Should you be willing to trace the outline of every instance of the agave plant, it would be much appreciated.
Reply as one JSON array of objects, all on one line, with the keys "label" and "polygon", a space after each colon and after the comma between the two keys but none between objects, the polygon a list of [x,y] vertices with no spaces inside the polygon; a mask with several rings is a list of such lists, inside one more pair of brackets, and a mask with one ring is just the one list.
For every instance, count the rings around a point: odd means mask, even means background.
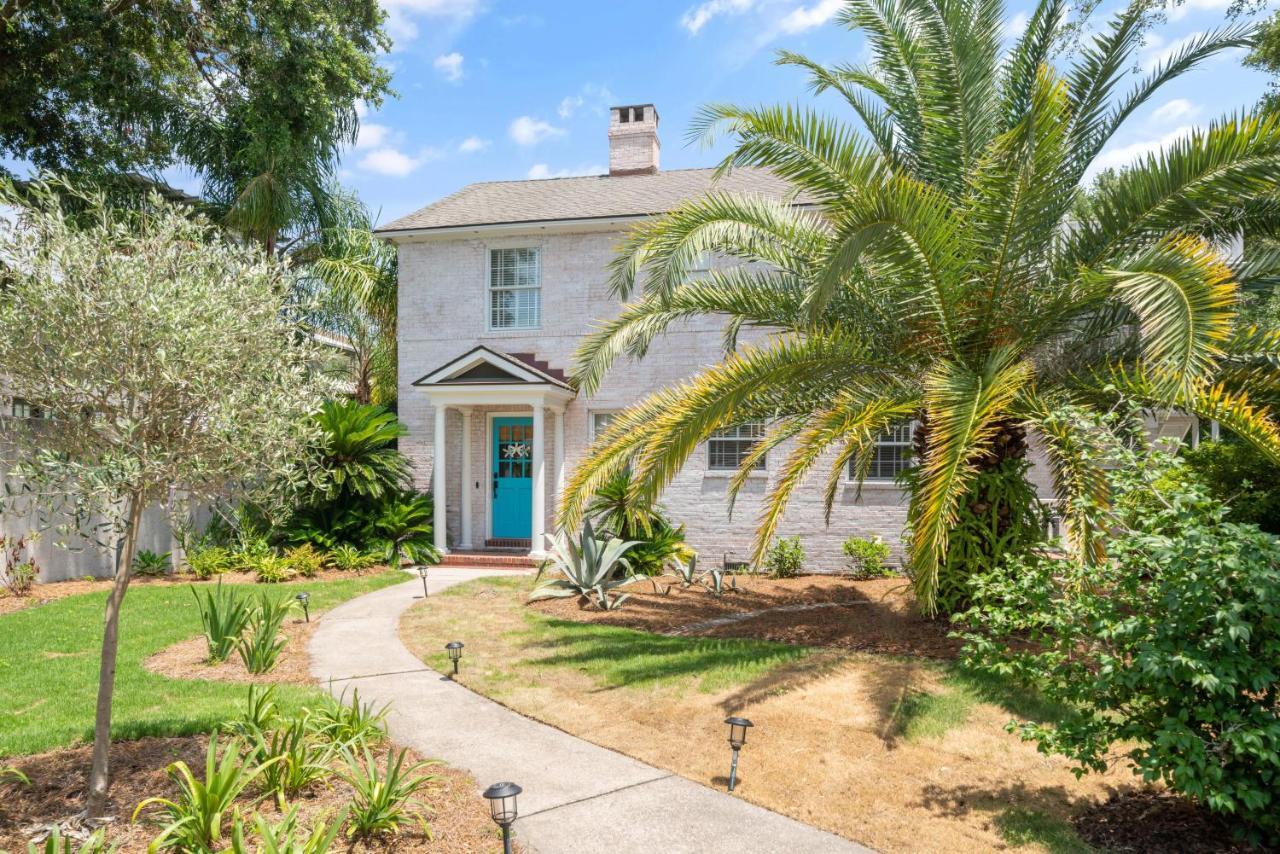
[{"label": "agave plant", "polygon": [[602,611],[619,607],[630,594],[621,594],[610,598],[611,591],[634,582],[637,578],[624,575],[627,564],[624,554],[636,545],[636,541],[625,541],[615,538],[604,541],[596,538],[590,520],[584,524],[579,542],[575,543],[563,530],[553,539],[551,553],[538,572],[539,579],[549,566],[563,577],[542,581],[530,595],[530,601],[577,596],[588,602],[593,598]]},{"label": "agave plant", "polygon": [[[828,514],[843,481],[864,479],[883,431],[915,420],[918,470],[908,504],[910,569],[922,606],[932,613],[953,530],[974,499],[974,483],[994,471],[1026,478],[1027,431],[1043,437],[1057,493],[1068,502],[1073,545],[1086,561],[1103,559],[1101,531],[1081,509],[1106,501],[1106,481],[1086,425],[1062,417],[1072,404],[1107,409],[1121,398],[1214,420],[1280,461],[1280,423],[1259,401],[1280,397],[1280,330],[1253,330],[1237,316],[1243,291],[1266,283],[1280,267],[1280,252],[1261,241],[1240,259],[1221,248],[1241,233],[1273,239],[1279,231],[1280,113],[1228,115],[1088,189],[1091,166],[1125,120],[1169,82],[1221,51],[1248,44],[1248,29],[1236,26],[1192,38],[1124,92],[1150,6],[1134,2],[1069,57],[1055,56],[1068,35],[1067,0],[1039,0],[1022,35],[1005,51],[1001,0],[850,0],[836,19],[866,36],[872,63],[828,66],[788,53],[779,61],[805,70],[815,91],[835,94],[860,122],[857,128],[808,106],[707,106],[691,133],[708,141],[724,131],[736,138],[720,169],[765,168],[789,182],[809,203],[716,191],[635,228],[611,267],[611,290],[632,302],[584,341],[575,360],[574,382],[592,395],[620,356],[642,357],[667,328],[697,316],[719,317],[726,325],[726,357],[697,376],[654,394],[615,418],[574,473],[562,500],[561,524],[572,529],[602,486],[629,468],[633,501],[653,500],[713,432],[756,418],[772,424],[729,487],[736,496],[764,453],[788,443],[759,519],[754,560],[762,560],[790,497],[814,467],[831,465],[824,479]],[[709,252],[733,262],[698,271],[694,262]],[[754,327],[772,333],[739,345],[738,331]]]}]

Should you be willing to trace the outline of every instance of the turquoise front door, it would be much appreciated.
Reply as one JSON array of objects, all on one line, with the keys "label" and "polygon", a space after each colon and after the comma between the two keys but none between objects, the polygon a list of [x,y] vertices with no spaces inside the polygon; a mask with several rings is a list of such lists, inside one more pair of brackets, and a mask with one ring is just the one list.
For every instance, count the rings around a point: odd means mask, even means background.
[{"label": "turquoise front door", "polygon": [[508,417],[494,417],[492,424],[492,537],[500,539],[527,539],[531,538],[532,456],[532,418]]}]

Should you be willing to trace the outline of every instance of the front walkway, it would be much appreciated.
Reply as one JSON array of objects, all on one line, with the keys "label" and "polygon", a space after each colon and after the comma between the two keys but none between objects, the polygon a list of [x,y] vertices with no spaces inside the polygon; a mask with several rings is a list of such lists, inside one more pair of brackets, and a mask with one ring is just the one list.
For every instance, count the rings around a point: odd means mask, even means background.
[{"label": "front walkway", "polygon": [[[510,779],[523,787],[515,836],[529,851],[545,853],[598,851],[616,854],[667,852],[736,852],[869,852],[866,848],[523,717],[448,680],[425,666],[399,642],[399,617],[422,593],[421,581],[414,580],[351,600],[326,615],[311,640],[312,671],[336,696],[358,688],[361,702],[390,703],[389,731],[396,742],[470,772],[481,786]],[[432,593],[491,572],[465,569],[432,569],[429,585]],[[452,638],[438,638],[441,647]]]}]

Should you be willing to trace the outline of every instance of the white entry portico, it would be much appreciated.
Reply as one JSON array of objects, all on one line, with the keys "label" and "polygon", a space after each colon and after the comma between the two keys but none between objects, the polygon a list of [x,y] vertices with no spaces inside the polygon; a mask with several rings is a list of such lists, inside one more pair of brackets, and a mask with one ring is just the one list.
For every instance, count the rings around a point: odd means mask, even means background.
[{"label": "white entry portico", "polygon": [[[576,394],[563,377],[530,354],[507,354],[481,345],[473,348],[413,383],[414,387],[427,395],[434,412],[434,437],[432,487],[434,499],[434,535],[436,548],[447,554],[451,484],[460,484],[458,513],[458,549],[473,549],[501,535],[493,526],[501,489],[527,479],[520,501],[527,494],[528,508],[517,505],[517,512],[528,512],[529,555],[543,557],[548,519],[547,494],[548,478],[554,487],[553,495],[560,495],[564,476],[564,409]],[[481,506],[485,513],[483,541],[473,526],[472,491],[482,489],[487,499]],[[449,472],[450,442],[460,441],[460,472]],[[484,424],[483,447],[476,447],[472,437],[478,415]],[[552,460],[548,477],[546,459],[548,412],[551,416]],[[449,431],[448,411],[455,410],[461,415],[461,431]],[[502,510],[509,514],[514,509],[506,492]],[[486,467],[482,478],[474,477],[480,466]]]}]

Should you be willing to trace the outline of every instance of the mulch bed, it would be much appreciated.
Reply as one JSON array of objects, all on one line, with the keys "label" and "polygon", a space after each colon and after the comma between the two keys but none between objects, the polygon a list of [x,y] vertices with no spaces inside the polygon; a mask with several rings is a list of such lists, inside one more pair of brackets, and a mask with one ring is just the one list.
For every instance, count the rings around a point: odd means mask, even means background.
[{"label": "mulch bed", "polygon": [[[28,596],[16,597],[4,592],[0,593],[0,615],[41,605],[74,595],[111,590],[112,578],[80,578],[71,580],[35,585]],[[156,577],[132,576],[129,587],[161,586],[215,584],[220,580],[227,584],[256,582],[256,574],[249,572],[233,572],[207,579],[201,579],[186,573]],[[292,583],[340,580],[353,577],[353,573],[339,570],[325,570],[309,578],[296,577],[271,586],[287,586]],[[386,570],[385,566],[376,566],[365,570],[363,574],[376,574]]]},{"label": "mulch bed", "polygon": [[801,604],[831,603],[837,606],[763,614],[744,620],[683,633],[689,636],[753,638],[795,644],[833,647],[882,654],[953,658],[960,644],[947,636],[950,624],[920,616],[908,580],[901,578],[858,580],[837,576],[806,576],[788,579],[748,576],[737,576],[738,590],[727,590],[719,600],[700,586],[684,589],[671,583],[669,578],[658,581],[659,593],[646,581],[624,588],[631,596],[619,610],[605,612],[576,599],[554,599],[532,603],[528,606],[550,617],[585,622],[596,622],[659,633],[674,633],[695,623],[741,613]]},{"label": "mulch bed", "polygon": [[227,661],[214,665],[207,663],[208,645],[203,636],[174,644],[150,657],[143,663],[147,670],[174,679],[192,679],[267,684],[285,683],[292,684],[311,684],[315,682],[310,673],[308,647],[312,635],[322,618],[312,613],[311,621],[296,620],[287,622],[281,629],[287,640],[274,669],[264,674],[250,674],[237,652],[233,652]]},{"label": "mulch bed", "polygon": [[1278,849],[1250,847],[1234,840],[1230,825],[1207,809],[1168,791],[1149,789],[1129,789],[1112,794],[1111,798],[1074,817],[1073,824],[1078,834],[1088,843],[1098,849],[1119,854],[1163,854],[1174,851],[1184,854],[1273,854]]},{"label": "mulch bed", "polygon": [[[475,781],[464,773],[439,764],[424,770],[439,779],[418,795],[434,838],[428,839],[417,826],[410,825],[397,837],[340,846],[347,851],[420,852],[495,852],[502,846]],[[135,805],[149,796],[171,797],[177,791],[164,770],[172,761],[183,760],[202,777],[207,741],[206,736],[178,738],[149,738],[113,744],[111,758],[113,781],[110,797],[111,812],[117,819],[108,825],[107,842],[120,844],[120,852],[143,852],[160,829],[142,819],[135,824],[130,821]],[[66,819],[82,809],[91,749],[86,746],[49,752],[16,760],[16,766],[31,778],[31,785],[0,783],[0,851],[24,852],[34,831],[26,830]],[[351,790],[345,783],[333,779],[331,788],[320,786],[296,800],[304,827],[318,814],[339,812],[350,799]],[[256,808],[274,822],[281,817],[271,799],[254,806],[252,794],[239,803],[246,816]],[[408,759],[420,759],[411,752]]]}]

